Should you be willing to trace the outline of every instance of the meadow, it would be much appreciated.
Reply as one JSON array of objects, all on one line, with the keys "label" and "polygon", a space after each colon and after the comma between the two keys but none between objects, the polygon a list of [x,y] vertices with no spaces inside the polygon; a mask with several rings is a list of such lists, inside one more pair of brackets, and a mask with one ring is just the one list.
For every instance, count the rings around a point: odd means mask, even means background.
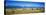
[{"label": "meadow", "polygon": [[8,8],[10,9],[6,9],[6,15],[15,14],[25,14],[36,13],[43,13],[44,11],[44,9],[42,8]]}]

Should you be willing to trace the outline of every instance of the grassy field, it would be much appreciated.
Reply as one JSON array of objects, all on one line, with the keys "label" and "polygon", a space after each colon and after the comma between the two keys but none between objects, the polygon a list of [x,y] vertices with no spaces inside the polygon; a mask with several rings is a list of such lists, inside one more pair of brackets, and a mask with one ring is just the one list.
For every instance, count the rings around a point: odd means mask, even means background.
[{"label": "grassy field", "polygon": [[34,7],[32,11],[32,8],[18,8],[16,9],[6,9],[6,14],[23,14],[34,13],[42,13],[43,9],[38,9],[38,10],[35,8]]}]

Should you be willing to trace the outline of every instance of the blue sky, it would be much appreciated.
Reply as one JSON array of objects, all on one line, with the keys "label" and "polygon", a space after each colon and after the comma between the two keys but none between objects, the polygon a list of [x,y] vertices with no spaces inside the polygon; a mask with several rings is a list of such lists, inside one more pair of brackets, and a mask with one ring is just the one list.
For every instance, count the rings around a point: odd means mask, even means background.
[{"label": "blue sky", "polygon": [[44,2],[44,0],[5,0],[8,1],[28,1],[31,2],[29,1],[38,2]]},{"label": "blue sky", "polygon": [[13,7],[11,6],[18,7],[44,7],[43,4],[44,6],[44,2],[33,2],[21,1],[7,1],[6,4],[6,6],[9,6]]}]

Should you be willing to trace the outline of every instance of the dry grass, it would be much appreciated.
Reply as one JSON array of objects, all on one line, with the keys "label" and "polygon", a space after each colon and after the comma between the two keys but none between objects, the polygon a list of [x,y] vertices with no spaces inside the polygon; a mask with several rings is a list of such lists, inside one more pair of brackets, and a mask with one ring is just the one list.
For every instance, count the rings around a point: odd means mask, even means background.
[{"label": "dry grass", "polygon": [[42,12],[42,10],[38,9],[40,10],[36,10],[36,8],[33,9],[33,10],[29,8],[23,8],[25,9],[21,8],[20,9],[18,8],[16,9],[5,9],[7,10],[6,13],[7,15],[12,14],[21,14],[32,13],[32,12],[37,13]]}]

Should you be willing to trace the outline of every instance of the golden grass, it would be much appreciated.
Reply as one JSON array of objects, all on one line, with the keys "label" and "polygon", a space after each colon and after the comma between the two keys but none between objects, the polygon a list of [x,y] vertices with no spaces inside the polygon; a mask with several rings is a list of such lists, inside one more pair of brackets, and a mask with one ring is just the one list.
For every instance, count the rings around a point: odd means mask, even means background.
[{"label": "golden grass", "polygon": [[30,13],[34,12],[32,13],[38,13],[43,11],[39,9],[37,11],[35,7],[33,10],[29,8],[23,8],[25,9],[21,8],[20,9],[18,8],[16,9],[5,9],[7,10],[6,13],[7,14],[23,14]]}]

